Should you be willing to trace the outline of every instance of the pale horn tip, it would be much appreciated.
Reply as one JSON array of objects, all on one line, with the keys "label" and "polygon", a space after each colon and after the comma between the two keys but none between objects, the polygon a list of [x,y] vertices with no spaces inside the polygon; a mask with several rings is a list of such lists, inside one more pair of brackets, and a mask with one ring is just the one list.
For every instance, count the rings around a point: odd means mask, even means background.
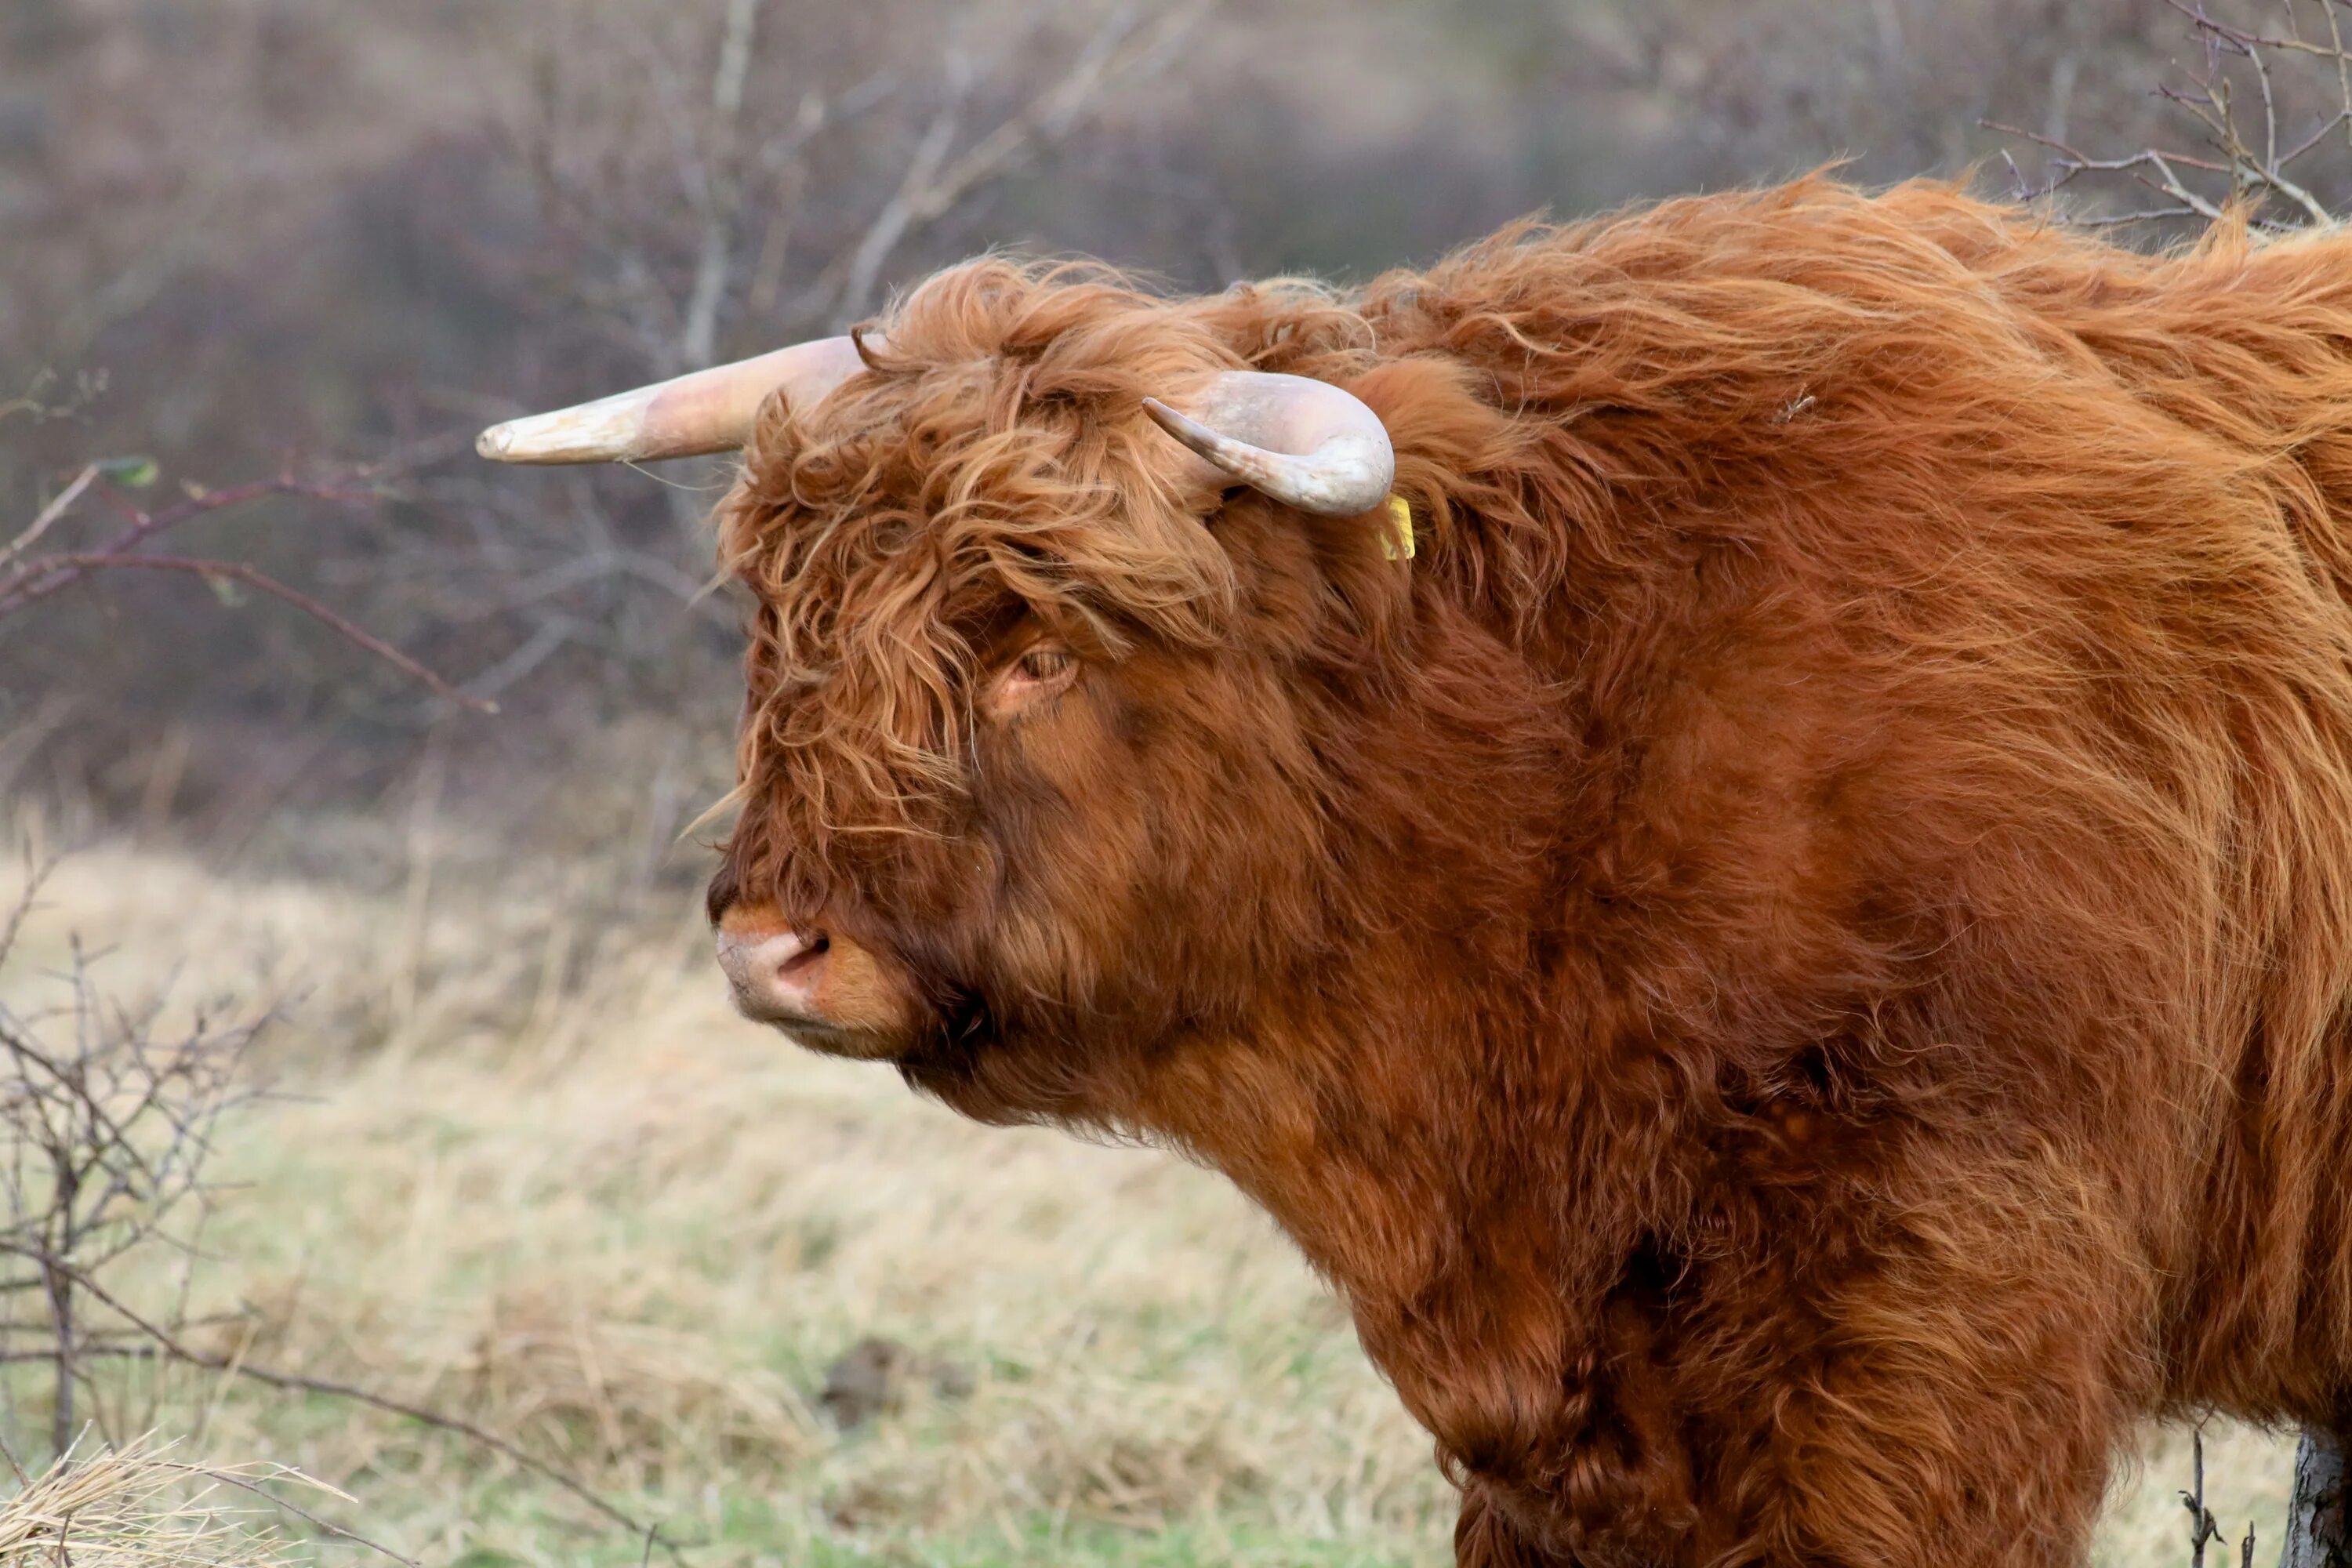
[{"label": "pale horn tip", "polygon": [[1140,401],[1144,412],[1167,434],[1197,454],[1213,462],[1216,458],[1220,440],[1219,434],[1156,397],[1147,396]]},{"label": "pale horn tip", "polygon": [[491,426],[482,431],[477,438],[475,445],[478,455],[485,458],[494,460],[505,460],[512,447],[514,439],[512,423],[509,422]]}]

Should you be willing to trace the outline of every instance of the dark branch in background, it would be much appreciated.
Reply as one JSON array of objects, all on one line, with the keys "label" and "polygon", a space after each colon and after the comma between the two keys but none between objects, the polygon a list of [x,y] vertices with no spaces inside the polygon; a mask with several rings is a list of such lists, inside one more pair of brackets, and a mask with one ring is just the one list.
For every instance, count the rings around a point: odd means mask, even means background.
[{"label": "dark branch in background", "polygon": [[[193,490],[178,502],[149,511],[133,503],[127,487],[152,482],[152,464],[137,458],[89,463],[5,545],[0,545],[0,620],[97,574],[131,569],[194,574],[215,585],[236,582],[291,605],[360,648],[450,701],[483,712],[496,711],[495,702],[462,692],[422,663],[316,599],[243,563],[152,553],[142,549],[151,540],[213,514],[233,510],[271,497],[301,497],[345,505],[373,505],[383,496],[353,487],[368,474],[357,470],[339,483],[300,480],[290,473],[217,490]],[[128,526],[91,549],[36,551],[47,535],[93,497],[110,500],[130,519]]]},{"label": "dark branch in background", "polygon": [[277,1509],[411,1568],[421,1565],[273,1490],[271,1483],[289,1483],[352,1501],[345,1494],[291,1466],[268,1463],[222,1467],[172,1458],[173,1445],[142,1437],[66,1452],[37,1476],[0,1447],[19,1489],[0,1502],[0,1562],[71,1568],[75,1561],[173,1565],[177,1568],[297,1568],[276,1531],[248,1522],[252,1509],[208,1506],[207,1494],[226,1486],[262,1498]]},{"label": "dark branch in background", "polygon": [[290,1467],[269,1467],[258,1477],[212,1467],[161,1461],[164,1467],[189,1476],[239,1489],[265,1500],[274,1508],[289,1511],[328,1533],[352,1542],[408,1568],[422,1568],[417,1562],[339,1523],[320,1515],[261,1486],[261,1479],[292,1479],[333,1492],[350,1501],[348,1496]]}]

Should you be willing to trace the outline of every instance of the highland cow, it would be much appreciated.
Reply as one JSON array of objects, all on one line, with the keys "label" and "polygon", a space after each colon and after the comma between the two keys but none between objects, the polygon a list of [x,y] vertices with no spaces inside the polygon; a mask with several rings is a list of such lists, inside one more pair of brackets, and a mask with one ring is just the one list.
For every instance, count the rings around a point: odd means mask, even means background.
[{"label": "highland cow", "polygon": [[485,451],[522,461],[743,449],[742,476],[718,510],[723,561],[751,597],[738,823],[709,900],[739,1002],[815,1049],[891,1062],[912,1086],[986,1121],[1044,1121],[1164,1142],[1229,1173],[1326,1274],[1461,1490],[1464,1564],[2077,1563],[2119,1444],[2142,1417],[2205,1410],[2352,1429],[2352,242],[2333,231],[2147,256],[1932,183],[1867,195],[1820,179],[1555,227],[1517,225],[1433,266],[1343,291],[1290,280],[1171,300],[1103,268],[982,259],[929,278],[859,332],[488,433]]}]

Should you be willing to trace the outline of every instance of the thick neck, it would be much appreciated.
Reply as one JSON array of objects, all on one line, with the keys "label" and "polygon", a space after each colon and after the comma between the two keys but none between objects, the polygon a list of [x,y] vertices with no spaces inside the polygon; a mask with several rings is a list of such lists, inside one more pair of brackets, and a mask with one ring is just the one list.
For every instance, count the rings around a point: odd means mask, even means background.
[{"label": "thick neck", "polygon": [[[1421,616],[1392,710],[1336,711],[1326,746],[1347,758],[1347,791],[1332,816],[1345,825],[1331,858],[1333,924],[1330,953],[1235,1029],[1186,1038],[1128,1063],[1114,1119],[1168,1139],[1226,1173],[1268,1211],[1351,1301],[1369,1352],[1402,1381],[1475,1352],[1551,1365],[1574,1335],[1570,1312],[1596,1305],[1633,1240],[1595,1233],[1580,1215],[1637,1212],[1594,1184],[1622,1179],[1607,1152],[1590,1146],[1592,1056],[1615,1034],[1602,977],[1570,926],[1579,890],[1565,884],[1591,791],[1544,684],[1507,648],[1456,615]],[[1465,1420],[1448,1405],[1462,1390],[1400,1384],[1415,1414],[1444,1436]]]},{"label": "thick neck", "polygon": [[1590,1035],[1556,1000],[1562,975],[1540,966],[1431,976],[1427,928],[1365,944],[1340,978],[1361,1005],[1270,1015],[1245,1038],[1200,1039],[1165,1056],[1132,1101],[1129,1118],[1223,1171],[1269,1213],[1348,1300],[1366,1352],[1391,1377],[1409,1410],[1455,1455],[1540,1453],[1554,1446],[1549,1413],[1496,1407],[1491,1391],[1503,1384],[1560,1383],[1590,1351],[1608,1295],[1641,1241],[1635,1226],[1601,1220],[1639,1212],[1622,1188],[1631,1174],[1592,1134],[1608,1119],[1595,1113],[1582,1055]]}]

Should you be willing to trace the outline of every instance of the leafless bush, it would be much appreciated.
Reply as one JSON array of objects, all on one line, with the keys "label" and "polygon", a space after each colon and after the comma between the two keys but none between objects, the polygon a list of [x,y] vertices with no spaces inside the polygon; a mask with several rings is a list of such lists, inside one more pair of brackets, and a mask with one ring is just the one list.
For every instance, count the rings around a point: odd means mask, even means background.
[{"label": "leafless bush", "polygon": [[[206,1166],[220,1123],[264,1097],[244,1072],[249,1047],[271,1018],[266,1011],[222,1020],[201,1009],[184,1023],[167,1026],[163,997],[136,1008],[122,1006],[95,984],[92,960],[75,943],[50,1005],[27,1009],[0,1002],[0,1365],[37,1366],[46,1374],[53,1468],[37,1480],[0,1444],[19,1481],[18,1500],[92,1485],[125,1506],[151,1496],[156,1477],[197,1478],[244,1489],[332,1532],[373,1546],[347,1527],[317,1517],[260,1482],[308,1479],[284,1467],[245,1472],[180,1464],[142,1445],[152,1405],[134,1414],[105,1369],[124,1362],[191,1368],[361,1404],[457,1436],[558,1485],[651,1546],[669,1543],[570,1474],[471,1422],[353,1384],[268,1367],[251,1358],[252,1313],[199,1316],[191,1311],[215,1188]],[[9,964],[43,878],[29,868],[23,893],[0,919],[0,973]],[[134,1304],[143,1293],[117,1277],[168,1255],[173,1284],[161,1305]],[[74,1458],[82,1433],[94,1428],[104,1448],[89,1460]],[[0,1565],[15,1561],[5,1549],[14,1504],[0,1503]]]},{"label": "leafless bush", "polygon": [[553,242],[528,279],[532,296],[575,331],[590,327],[656,374],[706,363],[730,345],[763,349],[796,335],[835,330],[868,309],[900,254],[967,204],[984,205],[1004,179],[1090,126],[1129,83],[1171,63],[1213,0],[1148,7],[1130,0],[1060,6],[998,0],[953,13],[885,0],[862,19],[802,15],[763,0],[726,0],[704,13],[574,0],[549,9],[514,46],[527,59],[532,94],[507,132],[534,179]]},{"label": "leafless bush", "polygon": [[[320,605],[510,716],[501,732],[473,726],[457,750],[460,768],[508,748],[544,764],[632,714],[721,725],[730,710],[736,609],[713,594],[702,517],[721,471],[495,474],[464,443],[492,419],[826,331],[939,262],[1000,239],[1113,248],[1129,218],[1173,227],[1179,202],[1143,189],[1149,110],[1197,67],[1186,49],[1210,1],[893,0],[816,8],[769,0],[571,0],[490,10],[391,0],[332,22],[271,0],[160,9],[131,0],[27,0],[0,19],[0,217],[15,247],[0,279],[0,361],[108,370],[74,420],[0,424],[0,545],[44,513],[94,449],[152,453],[162,479],[284,473],[280,453],[409,454],[398,496],[368,502],[361,528],[313,525],[332,501],[286,487],[203,510],[203,551],[148,542],[124,570],[94,571],[105,537],[60,542],[131,488],[101,473],[45,539],[38,583],[21,556],[0,572],[0,731],[80,694],[74,723],[40,742],[45,787],[106,817],[129,810],[177,723],[194,731],[174,812],[236,816],[258,770],[303,773],[289,800],[349,802],[392,789],[450,700],[415,700],[367,668],[377,648],[303,626]],[[257,600],[302,594],[301,614],[218,616],[192,580]],[[89,594],[68,616],[5,615],[71,582]],[[278,718],[291,710],[335,743],[314,768]],[[205,658],[139,658],[117,622]],[[336,489],[357,476],[311,462],[292,474]],[[553,770],[507,764],[523,798]],[[117,106],[84,133],[76,104]]]},{"label": "leafless bush", "polygon": [[[30,1311],[0,1310],[0,1362],[44,1363],[50,1371],[52,1453],[64,1456],[74,1445],[83,1391],[92,1395],[88,1413],[111,1439],[128,1438],[97,1399],[93,1371],[109,1358],[153,1355],[152,1336],[89,1310],[99,1278],[131,1253],[167,1249],[179,1258],[179,1290],[168,1319],[173,1332],[186,1332],[188,1292],[211,1200],[204,1165],[218,1121],[256,1097],[238,1071],[262,1018],[220,1025],[200,1013],[184,1029],[159,1030],[161,998],[137,1012],[121,1007],[96,990],[88,957],[76,943],[59,983],[61,999],[51,1006],[21,1014],[0,1004],[0,1302],[35,1304]],[[5,960],[38,884],[37,876],[0,933],[0,961]]]}]

